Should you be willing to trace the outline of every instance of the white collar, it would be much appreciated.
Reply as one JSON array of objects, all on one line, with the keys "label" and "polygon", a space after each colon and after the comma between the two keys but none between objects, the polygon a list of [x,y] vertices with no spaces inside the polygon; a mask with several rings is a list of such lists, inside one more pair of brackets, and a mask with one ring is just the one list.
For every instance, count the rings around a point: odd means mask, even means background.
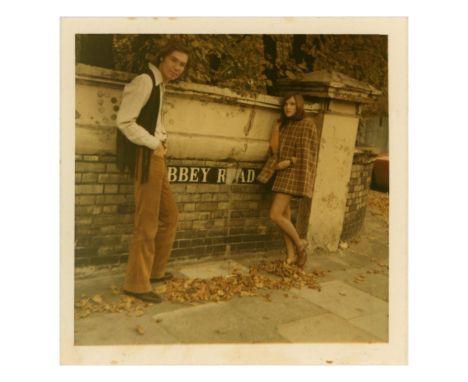
[{"label": "white collar", "polygon": [[151,63],[149,63],[149,67],[150,69],[153,73],[155,77],[156,85],[162,85],[164,86],[162,75],[158,67]]}]

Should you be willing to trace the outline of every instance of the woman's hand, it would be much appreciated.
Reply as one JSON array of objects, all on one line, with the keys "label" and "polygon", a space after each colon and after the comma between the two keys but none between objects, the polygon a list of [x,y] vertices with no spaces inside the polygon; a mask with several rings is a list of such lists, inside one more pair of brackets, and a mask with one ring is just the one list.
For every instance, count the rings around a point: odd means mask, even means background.
[{"label": "woman's hand", "polygon": [[291,161],[289,159],[287,160],[283,160],[277,163],[276,168],[276,170],[282,170],[287,168],[291,165]]},{"label": "woman's hand", "polygon": [[289,159],[283,160],[277,163],[276,168],[276,170],[283,170],[291,166],[292,165],[294,166],[296,163],[297,162],[297,158],[296,157],[292,157]]}]

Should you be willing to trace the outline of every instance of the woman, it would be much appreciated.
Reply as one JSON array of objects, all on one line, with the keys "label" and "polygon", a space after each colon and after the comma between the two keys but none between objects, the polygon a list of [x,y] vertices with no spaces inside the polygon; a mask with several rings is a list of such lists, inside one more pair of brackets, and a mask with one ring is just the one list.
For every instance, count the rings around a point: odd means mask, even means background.
[{"label": "woman", "polygon": [[281,115],[279,121],[274,125],[271,141],[271,148],[272,154],[258,178],[259,181],[265,182],[264,175],[270,173],[272,168],[277,172],[272,186],[273,196],[270,212],[270,218],[279,227],[283,234],[287,251],[287,263],[304,267],[307,260],[306,250],[309,243],[304,239],[300,238],[291,220],[291,213],[290,204],[292,197],[312,197],[316,171],[318,147],[318,136],[316,126],[311,118],[305,117],[304,110],[304,101],[302,96],[298,94],[285,96],[281,104]]}]

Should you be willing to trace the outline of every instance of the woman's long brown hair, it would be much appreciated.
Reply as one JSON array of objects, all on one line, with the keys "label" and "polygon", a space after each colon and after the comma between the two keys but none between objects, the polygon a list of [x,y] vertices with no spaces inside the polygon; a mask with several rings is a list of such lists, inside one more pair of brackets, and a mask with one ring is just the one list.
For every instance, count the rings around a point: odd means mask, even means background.
[{"label": "woman's long brown hair", "polygon": [[[294,93],[292,93],[284,96],[281,102],[280,119],[282,127],[286,123],[290,121],[298,121],[303,119],[305,115],[304,108],[304,100],[302,95]],[[284,112],[284,107],[286,103],[290,98],[294,98],[296,105],[296,111],[294,115],[290,117],[287,117]]]}]

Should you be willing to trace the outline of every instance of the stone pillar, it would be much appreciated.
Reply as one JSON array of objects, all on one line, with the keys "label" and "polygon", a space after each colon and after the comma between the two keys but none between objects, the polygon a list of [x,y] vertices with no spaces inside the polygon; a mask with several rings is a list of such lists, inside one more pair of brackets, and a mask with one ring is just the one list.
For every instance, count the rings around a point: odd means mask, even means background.
[{"label": "stone pillar", "polygon": [[303,78],[296,80],[285,80],[279,81],[280,93],[295,92],[302,94],[307,102],[317,102],[322,106],[319,115],[315,119],[321,135],[316,178],[312,202],[308,200],[303,200],[299,209],[298,223],[309,241],[311,250],[319,247],[334,251],[338,248],[344,221],[348,189],[348,182],[350,178],[360,113],[362,104],[372,102],[381,92],[370,85],[356,80],[337,72],[324,70],[308,73]]}]

